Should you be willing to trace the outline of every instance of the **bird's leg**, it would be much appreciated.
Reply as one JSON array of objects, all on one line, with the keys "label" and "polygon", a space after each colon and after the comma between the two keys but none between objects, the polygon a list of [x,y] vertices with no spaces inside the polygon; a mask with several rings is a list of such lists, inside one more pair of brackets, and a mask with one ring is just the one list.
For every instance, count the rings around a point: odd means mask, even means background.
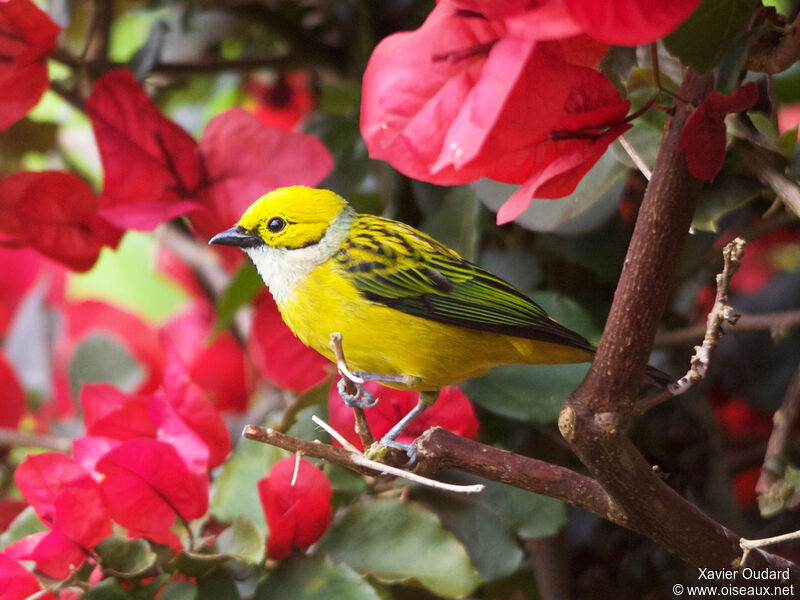
[{"label": "bird's leg", "polygon": [[[337,386],[340,396],[348,407],[371,408],[379,401],[369,391],[365,389],[362,383],[366,381],[374,381],[388,383],[395,383],[409,386],[414,384],[415,379],[404,376],[389,374],[346,370],[347,381],[343,378],[339,380]],[[348,381],[355,387],[355,394],[347,393]],[[342,370],[342,365],[339,365],[339,369]]]},{"label": "bird's leg", "polygon": [[429,407],[433,405],[439,394],[439,390],[432,391],[421,391],[417,405],[410,411],[381,439],[380,444],[383,446],[397,448],[406,452],[410,458],[409,465],[413,464],[416,459],[417,450],[415,445],[396,441],[397,437],[406,429],[408,425],[420,415]]},{"label": "bird's leg", "polygon": [[341,362],[338,366],[339,370],[343,373],[356,389],[354,394],[348,393],[347,389],[348,385],[344,378],[340,379],[337,385],[340,396],[348,407],[372,408],[379,400],[363,387],[362,382],[371,381],[400,384],[406,386],[413,386],[417,380],[411,377],[400,375],[359,371],[350,371]]},{"label": "bird's leg", "polygon": [[378,373],[358,371],[353,371],[352,373],[364,381],[375,381],[385,383],[392,383],[401,384],[407,386],[412,385],[417,380],[408,376],[382,373]]},{"label": "bird's leg", "polygon": [[365,389],[362,384],[351,379],[349,381],[355,388],[355,394],[347,393],[348,381],[342,378],[337,382],[337,387],[339,394],[346,406],[351,407],[366,408],[370,408],[377,404],[378,399]]}]

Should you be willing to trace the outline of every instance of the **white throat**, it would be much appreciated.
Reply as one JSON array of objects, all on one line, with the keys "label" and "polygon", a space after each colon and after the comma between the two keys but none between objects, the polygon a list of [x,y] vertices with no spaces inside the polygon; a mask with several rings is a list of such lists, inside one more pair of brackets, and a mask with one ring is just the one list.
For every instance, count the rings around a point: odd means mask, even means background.
[{"label": "white throat", "polygon": [[335,217],[318,243],[302,248],[276,248],[266,245],[244,249],[255,265],[260,275],[279,306],[294,298],[298,286],[312,270],[326,261],[338,250],[349,231],[355,216],[353,210],[347,207]]}]

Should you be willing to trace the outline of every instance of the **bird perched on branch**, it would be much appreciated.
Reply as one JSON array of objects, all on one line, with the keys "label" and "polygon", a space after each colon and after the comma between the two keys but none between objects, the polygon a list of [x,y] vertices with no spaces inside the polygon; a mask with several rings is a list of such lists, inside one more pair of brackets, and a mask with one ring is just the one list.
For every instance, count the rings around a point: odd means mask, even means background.
[{"label": "bird perched on branch", "polygon": [[[419,404],[380,441],[384,445],[404,446],[394,441],[412,420],[435,401],[441,387],[483,374],[491,368],[505,363],[536,364],[578,363],[592,360],[596,348],[582,336],[556,322],[537,304],[507,282],[468,261],[429,236],[399,221],[355,212],[344,199],[331,191],[297,186],[274,190],[252,203],[235,226],[214,236],[208,243],[240,247],[249,255],[271,292],[287,325],[302,342],[335,362],[329,343],[331,333],[340,331],[347,364],[361,379],[379,381],[392,387],[420,391]],[[348,395],[340,384],[340,393],[348,405],[371,406],[376,401],[361,387],[356,395]],[[647,375],[661,386],[673,380],[651,366]]]}]

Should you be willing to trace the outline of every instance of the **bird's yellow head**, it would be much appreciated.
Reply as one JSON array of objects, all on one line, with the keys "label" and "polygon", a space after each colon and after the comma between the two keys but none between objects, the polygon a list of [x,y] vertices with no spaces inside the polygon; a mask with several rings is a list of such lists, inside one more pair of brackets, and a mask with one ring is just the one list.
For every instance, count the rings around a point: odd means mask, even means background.
[{"label": "bird's yellow head", "polygon": [[234,227],[218,234],[209,243],[237,246],[245,249],[263,245],[273,248],[298,249],[313,245],[321,240],[334,220],[347,208],[346,200],[331,191],[300,186],[295,186],[276,189],[261,197],[248,208]]},{"label": "bird's yellow head", "polygon": [[209,243],[239,247],[248,254],[278,303],[294,296],[297,286],[309,273],[329,259],[340,247],[355,218],[355,213],[340,196],[330,191],[298,186],[277,189],[261,197],[247,209],[236,225],[214,236]]}]

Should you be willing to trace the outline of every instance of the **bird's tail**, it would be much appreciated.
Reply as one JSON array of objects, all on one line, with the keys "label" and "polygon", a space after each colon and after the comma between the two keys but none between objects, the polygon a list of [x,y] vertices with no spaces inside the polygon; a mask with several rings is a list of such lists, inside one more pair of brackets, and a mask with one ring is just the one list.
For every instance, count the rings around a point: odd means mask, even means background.
[{"label": "bird's tail", "polygon": [[668,374],[648,364],[645,374],[645,382],[660,388],[666,388],[671,384],[676,382],[675,378]]}]

